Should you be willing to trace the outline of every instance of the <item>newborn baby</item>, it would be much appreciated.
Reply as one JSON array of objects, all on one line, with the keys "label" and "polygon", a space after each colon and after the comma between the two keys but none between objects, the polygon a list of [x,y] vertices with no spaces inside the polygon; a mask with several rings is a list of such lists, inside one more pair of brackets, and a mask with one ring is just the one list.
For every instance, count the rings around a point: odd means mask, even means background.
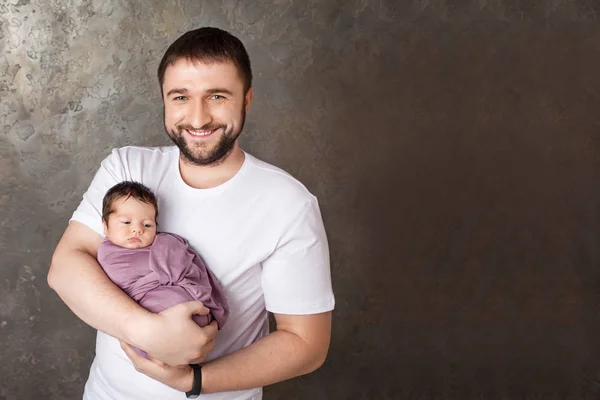
[{"label": "newborn baby", "polygon": [[[156,197],[153,192],[141,183],[126,181],[113,186],[104,197],[102,215],[106,239],[98,248],[98,261],[109,278],[128,295],[149,311],[157,313],[182,302],[193,301],[201,301],[211,312],[206,315],[194,315],[194,321],[200,326],[205,326],[215,319],[220,330],[229,316],[229,309],[225,295],[214,275],[205,265],[197,253],[191,249],[186,240],[177,235],[168,233],[157,233],[157,224],[158,206]],[[146,353],[136,348],[137,352],[147,358]]]}]

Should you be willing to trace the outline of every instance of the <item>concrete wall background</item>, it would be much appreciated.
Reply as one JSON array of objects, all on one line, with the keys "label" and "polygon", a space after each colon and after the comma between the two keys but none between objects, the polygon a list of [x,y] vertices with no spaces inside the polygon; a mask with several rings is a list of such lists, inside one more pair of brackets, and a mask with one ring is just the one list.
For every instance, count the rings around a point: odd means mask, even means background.
[{"label": "concrete wall background", "polygon": [[600,394],[598,344],[600,167],[599,126],[600,48],[599,5],[593,0],[456,0],[252,1],[0,0],[0,349],[0,399],[79,399],[93,354],[93,331],[76,319],[47,286],[45,278],[53,249],[98,166],[113,146],[167,144],[155,71],[164,50],[181,32],[207,24],[233,31],[248,47],[255,74],[255,100],[241,141],[246,150],[295,174],[319,197],[330,239],[337,304],[332,347],[327,364],[316,374],[267,388],[266,399],[593,399]]}]

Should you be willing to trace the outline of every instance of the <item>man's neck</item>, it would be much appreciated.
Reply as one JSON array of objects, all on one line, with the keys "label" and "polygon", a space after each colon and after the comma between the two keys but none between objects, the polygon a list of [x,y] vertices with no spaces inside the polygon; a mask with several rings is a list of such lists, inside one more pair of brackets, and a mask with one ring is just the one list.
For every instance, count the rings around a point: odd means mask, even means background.
[{"label": "man's neck", "polygon": [[182,178],[187,185],[197,189],[208,189],[216,187],[228,181],[239,171],[243,164],[245,159],[245,155],[236,142],[230,153],[216,164],[207,166],[198,166],[190,163],[180,158],[179,163],[179,167]]}]

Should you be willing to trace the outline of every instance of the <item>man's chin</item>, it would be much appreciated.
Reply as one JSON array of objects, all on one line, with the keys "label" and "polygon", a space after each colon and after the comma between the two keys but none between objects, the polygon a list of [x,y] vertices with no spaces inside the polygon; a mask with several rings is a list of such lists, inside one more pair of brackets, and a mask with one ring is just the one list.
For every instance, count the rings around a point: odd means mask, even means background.
[{"label": "man's chin", "polygon": [[223,161],[230,154],[235,145],[237,138],[232,142],[226,141],[220,133],[221,129],[212,134],[213,138],[209,138],[206,140],[195,140],[186,132],[171,138],[174,143],[179,149],[182,160],[191,164],[199,166],[206,166],[215,165]]},{"label": "man's chin", "polygon": [[208,166],[212,165],[221,160],[213,160],[212,158],[200,157],[196,156],[182,155],[182,158],[184,162],[197,166]]},{"label": "man's chin", "polygon": [[227,152],[217,151],[216,147],[214,146],[210,148],[197,149],[191,149],[188,145],[185,150],[180,149],[180,153],[183,159],[188,162],[192,164],[202,166],[206,166],[213,165],[220,162],[230,154],[231,150],[230,148]]}]

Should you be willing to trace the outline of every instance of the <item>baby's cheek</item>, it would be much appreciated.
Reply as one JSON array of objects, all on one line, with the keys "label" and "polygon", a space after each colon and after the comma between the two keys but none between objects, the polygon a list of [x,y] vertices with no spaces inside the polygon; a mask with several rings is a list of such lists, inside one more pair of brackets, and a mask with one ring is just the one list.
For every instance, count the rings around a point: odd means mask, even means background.
[{"label": "baby's cheek", "polygon": [[152,243],[154,240],[156,236],[156,232],[154,233],[152,233],[149,238],[150,243]]}]

